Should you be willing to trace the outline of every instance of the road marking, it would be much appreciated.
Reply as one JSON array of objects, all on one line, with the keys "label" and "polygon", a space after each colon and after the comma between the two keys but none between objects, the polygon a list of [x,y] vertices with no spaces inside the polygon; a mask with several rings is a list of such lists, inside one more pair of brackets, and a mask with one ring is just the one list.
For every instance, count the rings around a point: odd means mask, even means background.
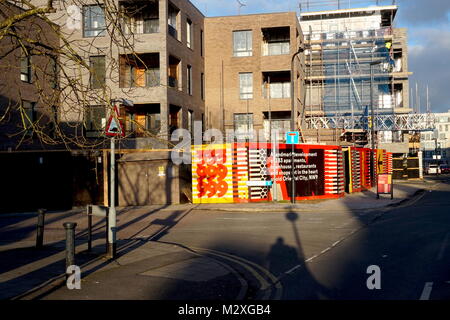
[{"label": "road marking", "polygon": [[425,285],[421,295],[420,300],[429,300],[432,291],[433,283],[434,282],[426,282]]},{"label": "road marking", "polygon": [[448,233],[447,233],[442,244],[441,245],[439,253],[437,259],[438,261],[442,260],[442,259],[444,255],[448,240],[450,233],[450,232]]},{"label": "road marking", "polygon": [[248,290],[248,284],[246,280],[236,272],[233,268],[222,262],[216,259],[214,259],[215,262],[221,265],[228,270],[237,278],[241,285],[240,291],[239,292],[236,298],[236,300],[244,300],[246,294]]},{"label": "road marking", "polygon": [[[229,260],[242,266],[248,271],[260,282],[261,286],[260,290],[264,292],[260,300],[268,300],[272,291],[271,287],[274,283],[276,288],[274,300],[280,300],[282,293],[282,288],[281,284],[275,282],[276,279],[274,275],[272,274],[266,269],[257,264],[238,256],[233,255],[219,251],[209,249],[192,247],[192,249],[199,251],[203,251],[216,256]],[[255,269],[259,270],[262,273],[270,279],[273,284],[271,284],[258,273]]]}]

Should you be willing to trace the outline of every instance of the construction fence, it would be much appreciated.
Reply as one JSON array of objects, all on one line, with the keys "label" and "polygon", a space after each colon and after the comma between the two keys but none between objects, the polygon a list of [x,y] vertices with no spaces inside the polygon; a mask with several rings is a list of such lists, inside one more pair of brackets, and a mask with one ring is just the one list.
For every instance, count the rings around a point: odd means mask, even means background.
[{"label": "construction fence", "polygon": [[192,193],[193,203],[228,203],[276,201],[291,201],[293,196],[298,200],[329,199],[343,197],[346,191],[350,193],[370,189],[372,184],[372,166],[375,171],[374,180],[379,173],[392,173],[392,155],[383,150],[374,150],[370,149],[322,145],[310,145],[300,144],[294,145],[262,143],[232,143],[224,144],[194,146],[192,158]]}]

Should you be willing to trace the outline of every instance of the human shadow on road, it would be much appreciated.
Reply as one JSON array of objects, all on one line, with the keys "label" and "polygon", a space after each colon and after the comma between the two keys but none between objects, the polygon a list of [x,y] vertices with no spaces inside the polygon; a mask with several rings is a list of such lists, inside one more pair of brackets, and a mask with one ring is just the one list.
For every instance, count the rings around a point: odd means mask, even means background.
[{"label": "human shadow on road", "polygon": [[290,212],[286,214],[286,219],[292,223],[294,236],[297,248],[286,244],[283,237],[278,237],[275,242],[271,247],[266,259],[266,265],[269,270],[283,285],[283,299],[305,299],[309,300],[328,299],[332,299],[334,295],[332,291],[325,287],[316,280],[313,274],[310,273],[302,247],[296,223],[299,218],[298,214],[294,212]]}]

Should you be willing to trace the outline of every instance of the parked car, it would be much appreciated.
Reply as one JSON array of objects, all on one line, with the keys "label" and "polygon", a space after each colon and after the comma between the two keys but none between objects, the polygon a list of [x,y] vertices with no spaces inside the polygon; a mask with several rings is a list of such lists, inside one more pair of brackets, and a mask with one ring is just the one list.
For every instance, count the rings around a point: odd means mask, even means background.
[{"label": "parked car", "polygon": [[430,175],[437,174],[441,174],[441,172],[440,165],[436,164],[430,164],[425,170],[425,174]]},{"label": "parked car", "polygon": [[450,166],[448,165],[441,165],[440,168],[442,174],[450,174]]}]

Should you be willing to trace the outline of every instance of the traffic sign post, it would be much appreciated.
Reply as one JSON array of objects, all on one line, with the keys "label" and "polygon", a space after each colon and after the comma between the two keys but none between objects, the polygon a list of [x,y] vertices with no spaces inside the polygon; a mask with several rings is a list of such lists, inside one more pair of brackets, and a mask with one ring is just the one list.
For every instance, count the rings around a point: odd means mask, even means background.
[{"label": "traffic sign post", "polygon": [[119,114],[118,107],[114,105],[113,111],[107,123],[106,129],[105,130],[105,134],[108,136],[113,137],[120,136],[124,136],[125,134],[123,127],[119,119]]},{"label": "traffic sign post", "polygon": [[[125,134],[123,127],[119,119],[119,111],[117,105],[114,105],[112,113],[108,121],[107,125],[105,129],[105,134],[110,137],[111,146],[110,161],[110,205],[108,218],[108,240],[107,255],[109,259],[114,259],[116,255],[116,234],[117,230],[116,223],[115,192],[115,136],[124,136]],[[132,104],[131,102],[126,104]]]},{"label": "traffic sign post", "polygon": [[287,132],[286,135],[286,144],[299,144],[299,139],[300,135],[299,132]]},{"label": "traffic sign post", "polygon": [[295,167],[294,169],[295,163],[294,164],[295,154],[295,145],[300,143],[299,142],[300,135],[298,131],[292,131],[286,133],[286,144],[290,144],[292,146],[291,163],[291,181],[292,185],[291,190],[291,202],[295,204],[295,182],[296,184],[295,177]]}]

